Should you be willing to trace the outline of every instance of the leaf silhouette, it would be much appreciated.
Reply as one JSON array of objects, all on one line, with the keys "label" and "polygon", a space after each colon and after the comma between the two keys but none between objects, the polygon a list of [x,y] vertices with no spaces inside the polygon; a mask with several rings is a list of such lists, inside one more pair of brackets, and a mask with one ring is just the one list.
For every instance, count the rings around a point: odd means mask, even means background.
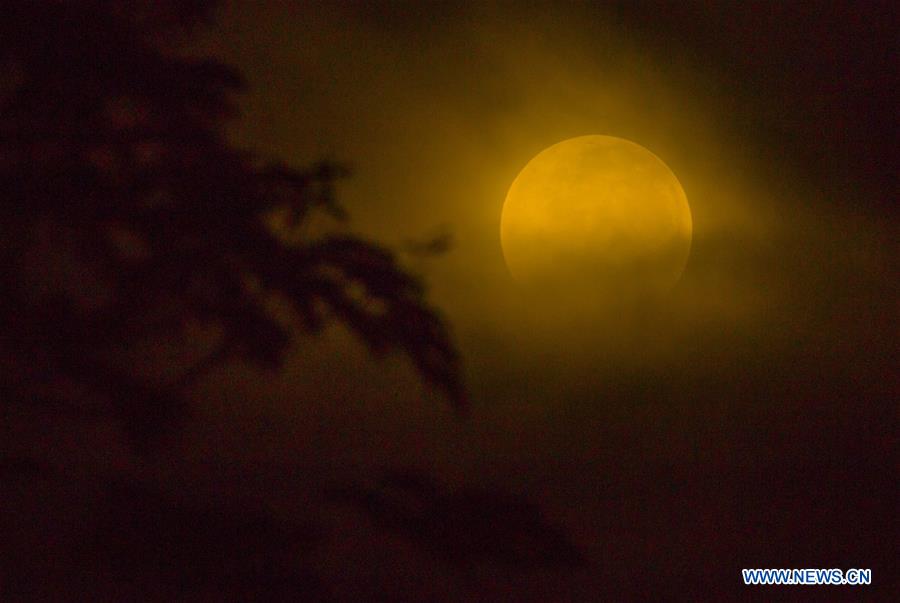
[{"label": "leaf silhouette", "polygon": [[[234,359],[277,369],[297,332],[318,332],[331,321],[344,322],[376,355],[394,349],[404,352],[424,379],[444,393],[457,409],[465,406],[459,359],[447,324],[425,300],[423,285],[399,266],[392,253],[375,243],[350,236],[309,237],[303,227],[315,214],[346,221],[347,216],[334,195],[334,181],[349,174],[345,166],[324,161],[304,169],[259,157],[230,145],[221,131],[226,119],[235,114],[234,95],[244,87],[239,73],[215,60],[182,56],[171,48],[177,30],[188,33],[210,16],[206,2],[132,2],[8,2],[0,29],[0,60],[15,76],[4,84],[0,113],[0,284],[7,293],[2,314],[2,353],[15,356],[31,368],[26,375],[6,375],[7,403],[27,404],[47,384],[65,382],[80,391],[87,389],[117,417],[138,448],[147,446],[187,415],[186,387],[216,363]],[[185,339],[188,326],[198,323],[220,327],[224,337],[199,365],[183,367],[182,377],[171,383],[152,382],[114,361],[118,354],[155,338]],[[273,309],[273,299],[286,302],[289,312]],[[280,229],[270,222],[274,211],[283,217]]]},{"label": "leaf silhouette", "polygon": [[526,499],[492,488],[468,487],[453,490],[444,488],[425,475],[406,471],[388,473],[373,486],[355,486],[334,488],[331,493],[333,500],[356,507],[367,514],[377,525],[406,537],[438,557],[452,563],[473,563],[482,560],[492,560],[514,567],[551,567],[572,568],[582,566],[586,561],[583,555],[563,532],[548,522],[538,507]]}]

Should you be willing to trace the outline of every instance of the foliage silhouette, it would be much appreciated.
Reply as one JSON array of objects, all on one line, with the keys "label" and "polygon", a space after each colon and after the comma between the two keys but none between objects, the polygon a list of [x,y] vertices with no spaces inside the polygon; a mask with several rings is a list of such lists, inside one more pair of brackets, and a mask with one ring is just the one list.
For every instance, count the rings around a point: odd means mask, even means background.
[{"label": "foliage silhouette", "polygon": [[515,568],[544,567],[576,568],[585,565],[585,558],[564,533],[550,524],[539,509],[529,501],[494,488],[466,487],[455,490],[444,488],[426,475],[410,471],[390,471],[373,486],[337,487],[330,492],[333,500],[353,506],[365,512],[377,525],[405,536],[439,558],[452,563],[472,563],[490,559]]},{"label": "foliage silhouette", "polygon": [[439,255],[447,252],[453,245],[453,236],[448,230],[442,229],[436,235],[420,240],[406,240],[404,246],[404,250],[407,254],[418,257],[429,257]]},{"label": "foliage silhouette", "polygon": [[[0,89],[0,205],[4,351],[9,358],[3,388],[5,403],[50,404],[71,410],[115,413],[137,446],[150,445],[188,410],[184,390],[211,366],[235,358],[274,367],[280,364],[296,329],[318,332],[333,319],[346,325],[376,354],[397,348],[407,354],[423,377],[446,393],[458,408],[464,405],[458,358],[446,324],[424,300],[422,284],[400,267],[391,253],[376,244],[350,236],[303,237],[303,227],[316,213],[345,221],[346,215],[333,196],[333,182],[347,170],[326,162],[301,170],[232,148],[220,128],[234,110],[232,95],[243,86],[239,74],[217,61],[179,56],[174,40],[205,22],[212,10],[207,2],[133,2],[7,2],[0,28],[0,60],[8,76]],[[116,355],[154,337],[180,337],[193,324],[219,325],[222,336],[206,358],[166,384],[142,378]],[[49,259],[33,261],[42,248]]]},{"label": "foliage silhouette", "polygon": [[[404,351],[424,379],[446,394],[456,409],[466,409],[458,356],[445,321],[425,301],[422,283],[400,267],[393,254],[375,243],[350,236],[309,237],[306,226],[315,215],[346,221],[332,186],[347,170],[329,162],[300,169],[233,148],[222,131],[243,81],[234,70],[213,60],[188,58],[178,52],[178,41],[209,20],[213,6],[203,0],[5,2],[0,29],[0,223],[0,409],[49,409],[61,420],[115,418],[137,452],[151,451],[190,411],[190,387],[213,367],[233,359],[278,368],[297,332],[321,332],[331,321],[346,325],[376,354]],[[51,534],[67,522],[72,506],[85,503],[91,522],[79,528],[76,575],[106,570],[112,583],[171,582],[180,596],[193,600],[321,600],[328,591],[298,558],[321,538],[313,529],[253,508],[230,508],[225,500],[190,500],[189,488],[178,497],[161,494],[164,489],[133,477],[75,477],[16,452],[0,458],[0,486],[20,491],[33,488],[51,507],[32,522]],[[580,554],[529,503],[492,491],[444,492],[423,477],[391,475],[375,489],[344,487],[342,501],[360,505],[387,529],[401,532],[450,562],[490,558],[517,566],[579,564]],[[196,326],[213,326],[209,344],[193,362],[177,364],[162,379],[133,358],[141,346],[163,339],[189,345]],[[66,562],[39,558],[38,551],[29,571],[0,573],[0,581],[27,594],[44,583],[43,570]],[[407,252],[421,257],[443,252],[452,242],[445,232],[430,241],[409,243]],[[390,488],[421,507],[416,513],[402,513],[383,499]],[[99,480],[100,502],[77,503],[71,493],[90,486],[90,479]],[[0,516],[0,532],[9,533],[19,514]],[[86,599],[104,599],[102,588],[89,579]],[[18,556],[9,540],[0,551],[6,561]],[[40,495],[46,484],[64,492],[55,498]]]}]

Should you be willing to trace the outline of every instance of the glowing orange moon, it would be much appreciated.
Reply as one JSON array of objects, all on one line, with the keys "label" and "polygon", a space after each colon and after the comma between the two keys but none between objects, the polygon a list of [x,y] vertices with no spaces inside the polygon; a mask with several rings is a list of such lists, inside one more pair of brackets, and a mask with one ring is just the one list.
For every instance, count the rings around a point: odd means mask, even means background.
[{"label": "glowing orange moon", "polygon": [[501,215],[501,245],[508,269],[515,280],[524,285],[543,288],[547,292],[580,291],[593,296],[613,298],[668,291],[679,280],[689,256],[692,234],[692,218],[686,195],[679,181],[665,163],[650,151],[631,141],[611,136],[592,135],[569,139],[549,147],[530,160],[511,184]]}]

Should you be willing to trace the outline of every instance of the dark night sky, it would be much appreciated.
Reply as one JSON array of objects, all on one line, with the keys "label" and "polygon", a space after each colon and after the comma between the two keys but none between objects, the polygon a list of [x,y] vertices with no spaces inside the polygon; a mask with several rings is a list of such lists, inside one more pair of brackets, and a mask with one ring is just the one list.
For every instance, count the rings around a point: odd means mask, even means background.
[{"label": "dark night sky", "polygon": [[[339,190],[354,217],[353,229],[399,248],[403,240],[449,229],[457,243],[449,255],[429,260],[407,258],[429,280],[432,300],[451,318],[464,355],[474,408],[462,424],[397,361],[375,363],[338,332],[303,349],[255,410],[224,413],[207,446],[259,461],[317,450],[330,471],[356,473],[392,463],[427,468],[450,480],[492,481],[537,498],[595,558],[608,562],[606,574],[580,577],[568,594],[644,563],[708,562],[726,558],[726,574],[742,564],[885,567],[882,518],[896,474],[897,192],[895,155],[896,11],[887,3],[627,3],[605,7],[557,3],[316,5],[237,3],[222,11],[217,29],[199,46],[233,62],[248,75],[250,90],[232,135],[242,144],[301,163],[322,155],[350,162],[355,173]],[[571,314],[517,292],[504,267],[498,239],[499,214],[508,185],[535,153],[562,139],[583,134],[611,134],[636,140],[664,158],[685,186],[695,222],[692,254],[680,286],[663,302],[612,312],[599,306]],[[258,380],[231,376],[230,391],[259,391]]]},{"label": "dark night sky", "polygon": [[[896,195],[897,9],[890,2],[689,2],[593,3],[348,3],[228,2],[191,52],[214,54],[242,70],[249,84],[230,134],[238,144],[301,165],[322,157],[349,162],[354,174],[337,189],[352,218],[349,229],[391,245],[429,285],[429,297],[451,322],[464,359],[472,412],[463,420],[397,356],[374,360],[340,328],[300,343],[282,374],[269,376],[236,367],[221,371],[206,385],[200,409],[174,457],[188,453],[183,474],[216,482],[218,473],[280,483],[275,467],[295,466],[320,480],[360,478],[388,466],[411,466],[451,483],[490,483],[530,497],[571,534],[595,565],[573,577],[489,575],[486,582],[516,598],[590,600],[602,592],[648,596],[667,579],[706,601],[710,588],[737,588],[740,567],[872,567],[875,581],[896,582],[896,526],[898,267]],[[499,243],[500,210],[509,184],[529,159],[554,142],[585,134],[607,134],[635,140],[663,158],[684,185],[693,215],[693,248],[683,278],[668,298],[623,309],[594,304],[567,311],[518,290],[506,271]],[[358,571],[357,581],[380,580],[398,593],[467,592],[466,580],[382,535],[371,535],[358,518],[340,519],[343,535],[323,563],[327,575]],[[455,240],[449,253],[432,259],[403,254],[404,241],[446,232]],[[291,513],[289,486],[273,488],[275,504]],[[617,578],[638,590],[616,591]],[[633,585],[651,572],[645,592]]]},{"label": "dark night sky", "polygon": [[[251,85],[233,134],[239,143],[301,163],[322,155],[350,162],[355,172],[339,191],[354,217],[351,228],[400,248],[404,240],[450,230],[457,244],[447,256],[429,260],[408,258],[411,268],[426,274],[434,300],[454,323],[467,363],[477,412],[471,430],[486,423],[529,420],[538,431],[563,429],[559,420],[573,404],[603,406],[603,374],[648,370],[702,377],[732,372],[751,382],[767,379],[772,367],[808,382],[811,377],[788,366],[797,357],[821,356],[817,379],[826,379],[840,367],[878,383],[889,379],[896,276],[894,193],[896,189],[891,103],[895,80],[892,15],[887,5],[791,7],[770,3],[731,5],[628,3],[607,8],[584,4],[418,4],[381,6],[236,3],[222,10],[217,27],[200,46],[238,65]],[[681,284],[667,302],[612,316],[602,308],[583,308],[574,318],[517,291],[503,264],[498,237],[499,214],[508,184],[529,158],[553,142],[591,132],[635,139],[665,159],[686,188],[694,219],[693,252]],[[680,397],[708,399],[705,389],[679,386]],[[860,346],[882,356],[877,361],[859,354]]]}]

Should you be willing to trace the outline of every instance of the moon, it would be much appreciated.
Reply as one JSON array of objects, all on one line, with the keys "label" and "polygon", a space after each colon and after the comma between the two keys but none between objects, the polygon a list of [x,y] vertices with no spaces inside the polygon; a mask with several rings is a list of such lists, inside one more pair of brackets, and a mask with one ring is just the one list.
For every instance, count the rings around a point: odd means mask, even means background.
[{"label": "moon", "polygon": [[575,294],[580,297],[603,299],[632,298],[669,292],[679,280],[689,257],[692,235],[692,218],[686,195],[676,176],[660,158],[636,143],[614,136],[591,135],[568,139],[545,149],[527,163],[512,183],[502,209],[500,232],[502,249],[507,266],[514,280],[523,285],[549,295]]}]

